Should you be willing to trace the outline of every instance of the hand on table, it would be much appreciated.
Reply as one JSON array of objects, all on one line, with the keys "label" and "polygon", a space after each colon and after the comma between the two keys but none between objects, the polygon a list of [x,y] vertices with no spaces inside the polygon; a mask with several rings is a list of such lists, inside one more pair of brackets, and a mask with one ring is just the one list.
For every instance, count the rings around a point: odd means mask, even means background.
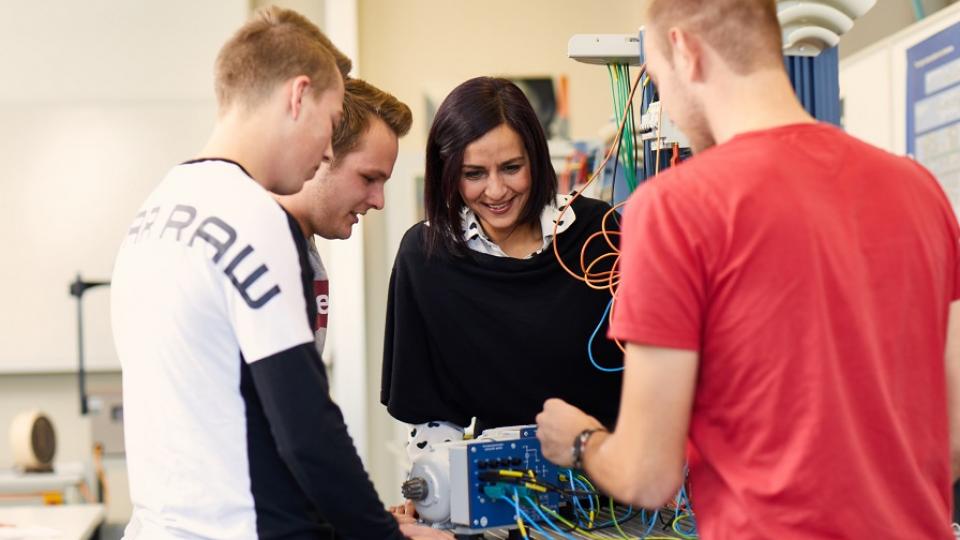
[{"label": "hand on table", "polygon": [[453,540],[454,536],[448,532],[422,525],[410,523],[400,524],[401,533],[413,540]]},{"label": "hand on table", "polygon": [[394,517],[397,520],[398,524],[413,523],[417,523],[417,515],[413,501],[406,500],[403,505],[393,506],[389,507],[388,510]]}]

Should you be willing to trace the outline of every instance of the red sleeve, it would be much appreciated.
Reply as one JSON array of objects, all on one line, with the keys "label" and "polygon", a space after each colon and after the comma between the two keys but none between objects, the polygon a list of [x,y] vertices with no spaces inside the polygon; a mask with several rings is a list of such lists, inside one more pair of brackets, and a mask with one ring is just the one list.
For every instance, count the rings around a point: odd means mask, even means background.
[{"label": "red sleeve", "polygon": [[960,229],[958,229],[956,218],[951,211],[950,221],[951,227],[950,231],[952,235],[951,237],[953,244],[953,266],[952,270],[953,278],[953,288],[951,301],[955,301],[960,300]]},{"label": "red sleeve", "polygon": [[954,256],[951,260],[952,268],[948,268],[948,277],[952,277],[951,301],[960,300],[960,228],[958,224],[956,212],[940,181],[925,167],[911,158],[907,161],[920,172],[933,190],[940,203],[941,211],[945,221],[948,236],[953,244],[950,253]]},{"label": "red sleeve", "polygon": [[960,261],[956,261],[954,269],[954,289],[952,297],[952,301],[956,301],[960,300]]},{"label": "red sleeve", "polygon": [[675,182],[679,179],[661,177],[638,190],[627,205],[622,228],[620,270],[622,275],[608,336],[627,342],[678,349],[699,350],[705,313],[707,284],[703,237],[704,214],[683,201],[683,194],[662,188],[665,181]]},{"label": "red sleeve", "polygon": [[952,243],[952,248],[951,253],[953,254],[952,263],[953,264],[952,273],[953,288],[951,297],[951,301],[955,301],[960,300],[960,226],[958,226],[957,218],[950,202],[944,194],[945,207],[945,213],[948,225],[949,237]]}]

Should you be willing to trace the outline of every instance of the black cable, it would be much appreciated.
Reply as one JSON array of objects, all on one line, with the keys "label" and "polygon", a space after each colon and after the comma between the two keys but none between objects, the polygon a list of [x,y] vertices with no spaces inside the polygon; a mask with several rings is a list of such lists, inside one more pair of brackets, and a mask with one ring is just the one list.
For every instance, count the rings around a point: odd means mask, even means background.
[{"label": "black cable", "polygon": [[571,490],[563,488],[544,480],[537,478],[531,478],[527,476],[520,477],[508,476],[502,476],[496,471],[486,471],[478,474],[478,479],[485,482],[498,483],[503,483],[517,485],[527,484],[528,483],[565,496],[584,497],[596,495],[596,493],[591,491]]}]

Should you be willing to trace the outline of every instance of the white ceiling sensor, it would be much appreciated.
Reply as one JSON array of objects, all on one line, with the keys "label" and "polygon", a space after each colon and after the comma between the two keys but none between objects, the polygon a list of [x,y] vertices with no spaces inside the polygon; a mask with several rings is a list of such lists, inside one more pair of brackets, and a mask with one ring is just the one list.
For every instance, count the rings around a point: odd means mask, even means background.
[{"label": "white ceiling sensor", "polygon": [[817,56],[822,50],[838,45],[841,36],[852,28],[855,20],[875,6],[877,0],[781,0],[777,2],[778,18],[782,28],[784,53],[792,55]]}]

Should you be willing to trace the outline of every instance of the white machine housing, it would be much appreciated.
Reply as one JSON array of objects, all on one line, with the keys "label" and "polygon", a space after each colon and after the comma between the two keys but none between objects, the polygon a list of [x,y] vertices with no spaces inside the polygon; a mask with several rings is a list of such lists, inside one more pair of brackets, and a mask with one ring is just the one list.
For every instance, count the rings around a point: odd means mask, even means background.
[{"label": "white machine housing", "polygon": [[[522,425],[487,430],[477,439],[436,444],[429,450],[414,459],[408,478],[420,478],[427,482],[427,497],[414,503],[417,511],[422,520],[428,523],[454,529],[470,529],[467,465],[469,447],[474,444],[495,441],[507,441],[520,438]],[[480,524],[481,528],[487,524]]]}]

